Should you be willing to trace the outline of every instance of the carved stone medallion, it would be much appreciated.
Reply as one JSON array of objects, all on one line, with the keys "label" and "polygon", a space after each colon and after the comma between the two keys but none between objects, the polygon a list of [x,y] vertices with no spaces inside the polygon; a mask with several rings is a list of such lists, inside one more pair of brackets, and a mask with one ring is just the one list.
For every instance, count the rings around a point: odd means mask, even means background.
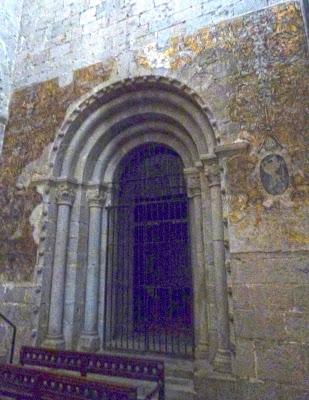
[{"label": "carved stone medallion", "polygon": [[281,155],[275,154],[271,154],[263,158],[260,165],[260,173],[261,181],[265,190],[269,193],[273,195],[279,195],[284,193],[288,187],[289,183],[289,175],[287,166],[285,161]]}]

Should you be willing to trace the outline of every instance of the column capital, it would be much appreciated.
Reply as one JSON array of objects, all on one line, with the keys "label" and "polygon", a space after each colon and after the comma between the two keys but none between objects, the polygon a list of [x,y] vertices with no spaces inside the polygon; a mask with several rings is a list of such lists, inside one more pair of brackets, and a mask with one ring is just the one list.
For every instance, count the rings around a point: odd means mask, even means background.
[{"label": "column capital", "polygon": [[204,161],[204,169],[205,177],[206,175],[208,181],[209,187],[216,186],[220,186],[220,168],[218,162],[219,161],[215,158],[211,160]]},{"label": "column capital", "polygon": [[87,190],[87,194],[86,195],[88,203],[88,206],[91,207],[101,208],[104,206],[107,196],[107,192],[106,188],[103,188],[99,186],[95,187],[93,187]]},{"label": "column capital", "polygon": [[65,205],[72,206],[74,201],[75,195],[75,191],[73,185],[69,182],[61,182],[57,188],[56,191],[56,199],[58,204],[61,205]]},{"label": "column capital", "polygon": [[198,169],[196,168],[188,168],[184,169],[184,174],[187,186],[187,193],[189,198],[191,198],[202,195],[201,194],[201,186],[200,173]]}]

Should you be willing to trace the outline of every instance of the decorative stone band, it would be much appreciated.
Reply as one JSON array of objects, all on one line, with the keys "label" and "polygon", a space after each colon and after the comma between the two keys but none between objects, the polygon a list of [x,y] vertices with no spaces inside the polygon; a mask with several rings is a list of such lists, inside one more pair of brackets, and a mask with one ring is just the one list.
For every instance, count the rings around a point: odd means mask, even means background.
[{"label": "decorative stone band", "polygon": [[244,140],[240,140],[233,143],[221,145],[216,146],[214,150],[215,154],[219,159],[226,158],[245,152],[249,150],[250,143],[248,141]]},{"label": "decorative stone band", "polygon": [[187,194],[189,198],[191,198],[202,195],[201,194],[201,187],[200,174],[198,169],[196,168],[186,168],[185,170],[184,168],[184,173],[187,186]]}]

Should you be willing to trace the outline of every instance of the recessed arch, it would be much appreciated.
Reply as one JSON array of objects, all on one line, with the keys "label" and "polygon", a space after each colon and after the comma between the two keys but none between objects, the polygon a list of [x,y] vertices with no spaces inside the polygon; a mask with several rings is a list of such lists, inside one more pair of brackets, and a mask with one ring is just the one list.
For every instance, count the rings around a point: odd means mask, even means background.
[{"label": "recessed arch", "polygon": [[213,153],[216,142],[214,132],[209,119],[210,112],[197,94],[184,85],[174,80],[158,77],[149,76],[114,84],[107,88],[99,88],[75,107],[67,116],[58,133],[52,150],[51,161],[53,176],[65,178],[74,178],[81,182],[84,176],[89,177],[90,171],[104,148],[111,140],[133,126],[137,129],[139,124],[168,121],[172,128],[181,133],[184,143],[189,136],[196,148],[198,156],[209,153]]},{"label": "recessed arch", "polygon": [[188,148],[174,136],[170,137],[167,134],[160,131],[150,129],[143,133],[138,131],[130,137],[130,141],[123,139],[122,141],[116,142],[112,149],[107,150],[113,150],[113,153],[109,153],[110,157],[105,157],[106,164],[102,166],[102,161],[104,158],[103,152],[97,164],[92,177],[92,182],[99,182],[101,176],[104,177],[104,181],[108,183],[112,181],[116,170],[120,161],[121,161],[122,157],[139,145],[152,142],[168,146],[178,153],[183,162],[185,167],[189,167],[194,165],[194,158],[190,156],[190,152],[188,155]]}]

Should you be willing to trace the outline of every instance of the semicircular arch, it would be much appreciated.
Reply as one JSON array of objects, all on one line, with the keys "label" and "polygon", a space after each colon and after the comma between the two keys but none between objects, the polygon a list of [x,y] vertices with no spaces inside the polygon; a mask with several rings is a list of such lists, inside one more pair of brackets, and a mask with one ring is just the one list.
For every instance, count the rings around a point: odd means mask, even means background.
[{"label": "semicircular arch", "polygon": [[[150,133],[154,130],[153,125],[157,124],[156,132],[163,131],[170,141],[180,143],[187,148],[192,158],[191,165],[200,159],[201,154],[212,154],[216,143],[211,117],[207,107],[199,96],[186,86],[177,81],[159,77],[149,76],[122,81],[104,88],[99,88],[79,103],[67,116],[59,131],[53,146],[51,159],[52,175],[56,178],[74,178],[82,183],[86,179],[91,179],[93,173],[98,180],[98,171],[106,168],[106,163],[102,162],[104,151],[116,137],[122,138],[121,143],[125,145],[123,132],[130,132],[126,137],[127,141],[131,140],[132,134],[138,132],[145,137],[140,127],[144,127],[145,131]],[[162,123],[171,125],[167,130],[161,128]],[[147,122],[151,128],[146,130]]]}]

